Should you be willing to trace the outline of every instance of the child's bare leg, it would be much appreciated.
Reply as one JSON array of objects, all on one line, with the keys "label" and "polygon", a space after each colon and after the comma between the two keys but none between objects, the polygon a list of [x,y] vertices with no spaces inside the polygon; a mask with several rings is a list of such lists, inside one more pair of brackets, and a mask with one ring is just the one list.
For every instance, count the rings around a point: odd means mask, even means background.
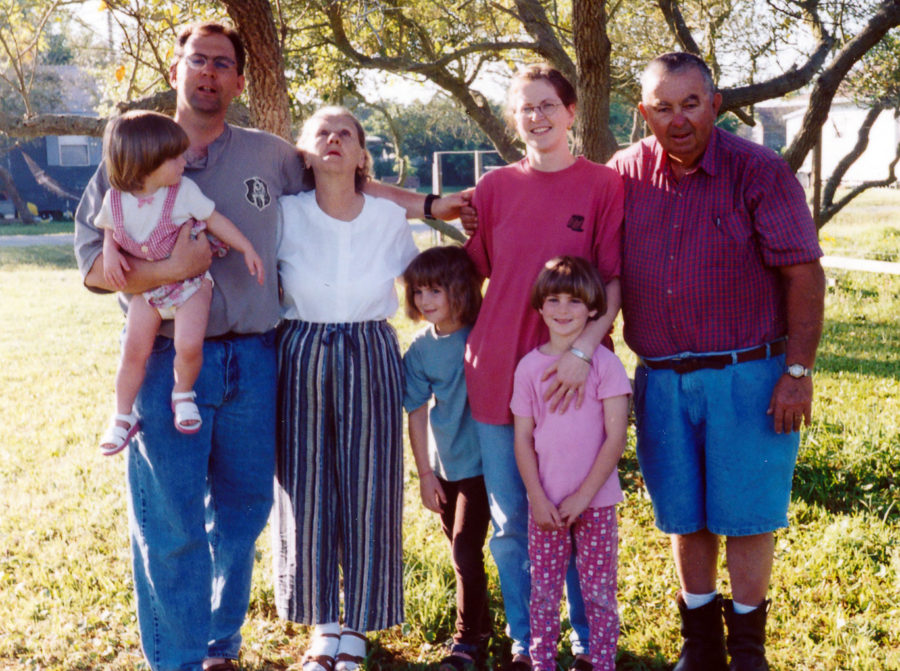
[{"label": "child's bare leg", "polygon": [[204,278],[198,291],[176,310],[174,321],[174,341],[175,351],[174,368],[175,382],[173,392],[187,392],[192,390],[202,366],[203,356],[203,345],[209,314],[209,310],[212,292],[212,283]]},{"label": "child's bare leg", "polygon": [[122,354],[116,380],[116,398],[117,414],[130,414],[145,376],[146,363],[150,355],[161,321],[158,311],[147,303],[143,296],[135,295],[130,302],[126,322],[125,336],[123,341]]}]

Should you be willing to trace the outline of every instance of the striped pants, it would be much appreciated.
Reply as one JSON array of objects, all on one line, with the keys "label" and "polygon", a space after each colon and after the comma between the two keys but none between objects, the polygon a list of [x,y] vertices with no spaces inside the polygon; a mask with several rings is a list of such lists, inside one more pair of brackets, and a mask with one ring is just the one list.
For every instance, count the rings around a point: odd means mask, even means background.
[{"label": "striped pants", "polygon": [[319,324],[286,320],[279,329],[279,419],[273,518],[276,606],[281,618],[308,624],[340,621],[342,592],[344,625],[358,631],[381,630],[403,621],[403,601],[401,524],[402,506],[402,364],[394,328],[382,321],[341,324]]}]

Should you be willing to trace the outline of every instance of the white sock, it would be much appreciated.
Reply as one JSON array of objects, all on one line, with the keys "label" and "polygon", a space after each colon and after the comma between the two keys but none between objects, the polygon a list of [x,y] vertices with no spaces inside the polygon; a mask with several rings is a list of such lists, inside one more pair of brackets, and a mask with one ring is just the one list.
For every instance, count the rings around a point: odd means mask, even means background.
[{"label": "white sock", "polygon": [[314,627],[309,649],[306,653],[310,656],[316,656],[323,655],[331,657],[335,656],[338,650],[341,628],[338,622],[318,624]]},{"label": "white sock", "polygon": [[745,604],[740,603],[736,601],[733,601],[733,609],[735,613],[741,615],[749,613],[757,609],[760,606],[749,606]]},{"label": "white sock", "polygon": [[366,653],[366,646],[367,642],[364,634],[345,627],[341,635],[339,652],[361,657],[365,657]]},{"label": "white sock", "polygon": [[695,609],[703,606],[713,601],[718,593],[715,591],[705,594],[693,594],[682,590],[682,598],[685,604],[688,609]]}]

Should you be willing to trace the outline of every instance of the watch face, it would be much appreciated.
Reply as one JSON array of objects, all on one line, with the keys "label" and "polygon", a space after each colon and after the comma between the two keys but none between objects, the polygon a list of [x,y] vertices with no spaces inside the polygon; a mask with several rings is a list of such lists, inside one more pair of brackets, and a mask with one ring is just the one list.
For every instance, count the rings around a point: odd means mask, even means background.
[{"label": "watch face", "polygon": [[800,364],[793,364],[788,367],[787,371],[789,375],[795,378],[799,378],[804,377],[806,373],[806,369]]}]

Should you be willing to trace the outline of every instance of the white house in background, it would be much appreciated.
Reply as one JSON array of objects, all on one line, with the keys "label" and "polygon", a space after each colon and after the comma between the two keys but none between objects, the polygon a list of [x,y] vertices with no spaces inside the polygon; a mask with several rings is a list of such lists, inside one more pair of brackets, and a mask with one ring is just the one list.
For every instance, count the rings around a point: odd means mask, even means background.
[{"label": "white house in background", "polygon": [[[885,110],[879,116],[870,131],[868,145],[865,152],[857,159],[844,176],[842,184],[853,185],[868,181],[885,179],[888,167],[896,154],[900,136],[900,119],[894,117],[893,110]],[[852,150],[858,139],[858,132],[869,110],[850,100],[837,98],[832,103],[828,118],[822,128],[822,174],[825,179],[832,174],[838,162]],[[786,140],[789,145],[800,130],[805,109],[785,115]],[[812,173],[812,156],[810,152],[801,168],[801,172]]]},{"label": "white house in background", "polygon": [[[738,134],[779,152],[789,146],[800,130],[809,99],[805,96],[795,98],[767,101],[755,106],[757,125],[753,127],[740,126]],[[887,167],[895,155],[900,138],[900,119],[895,118],[891,110],[886,110],[880,115],[870,131],[868,147],[847,172],[842,183],[846,185],[854,185],[865,181],[885,179],[887,173]],[[867,109],[846,98],[837,98],[833,101],[828,118],[822,128],[822,170],[824,180],[832,174],[837,164],[856,144],[859,130],[866,116]],[[797,174],[802,183],[808,183],[812,170],[812,151]]]}]

